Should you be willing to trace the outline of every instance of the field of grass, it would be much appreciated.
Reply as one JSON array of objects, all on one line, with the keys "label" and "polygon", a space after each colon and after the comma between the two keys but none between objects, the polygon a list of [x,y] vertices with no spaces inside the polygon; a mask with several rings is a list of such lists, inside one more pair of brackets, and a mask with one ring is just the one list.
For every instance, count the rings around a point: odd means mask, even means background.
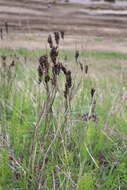
[{"label": "field of grass", "polygon": [[[72,85],[69,91],[69,95],[65,98],[65,83],[66,79],[62,71],[56,79],[57,85],[49,84],[48,87],[45,81],[38,83],[38,74],[37,70],[39,63],[39,57],[44,54],[49,54],[49,51],[43,50],[36,50],[32,51],[25,49],[12,50],[10,49],[0,49],[1,60],[0,73],[0,190],[94,190],[127,190],[127,68],[126,64],[127,58],[127,54],[118,52],[96,51],[88,51],[82,50],[80,53],[80,60],[84,68],[88,64],[88,72],[86,75],[85,70],[81,71],[79,64],[75,63],[75,52],[71,51],[63,51],[59,53],[59,59],[67,69],[71,71],[72,81]],[[92,90],[96,91],[92,97]]]}]

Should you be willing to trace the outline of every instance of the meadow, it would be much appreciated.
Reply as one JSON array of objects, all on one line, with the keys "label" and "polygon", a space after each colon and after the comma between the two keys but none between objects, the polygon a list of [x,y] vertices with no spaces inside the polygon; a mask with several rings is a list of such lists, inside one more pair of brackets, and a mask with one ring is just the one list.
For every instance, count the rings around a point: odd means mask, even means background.
[{"label": "meadow", "polygon": [[[64,50],[58,51],[58,47],[54,51],[50,35],[48,41],[49,45],[48,49],[44,49],[30,50],[22,48],[18,49],[0,49],[1,62],[0,67],[0,190],[96,190],[127,190],[127,67],[126,63],[127,59],[127,54],[114,51],[80,50],[82,51]],[[59,42],[56,36],[56,44],[59,48]]]}]

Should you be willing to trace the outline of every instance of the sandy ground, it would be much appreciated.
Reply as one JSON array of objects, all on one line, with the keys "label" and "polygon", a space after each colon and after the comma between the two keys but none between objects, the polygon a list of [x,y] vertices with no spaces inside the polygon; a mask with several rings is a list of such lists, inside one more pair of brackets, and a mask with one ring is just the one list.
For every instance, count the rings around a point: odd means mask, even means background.
[{"label": "sandy ground", "polygon": [[[31,49],[42,48],[46,48],[46,41],[48,34],[54,31],[59,30],[64,30],[66,35],[64,42],[62,42],[61,47],[65,49],[74,49],[78,48],[85,49],[110,50],[116,51],[127,52],[127,7],[113,4],[82,4],[55,3],[50,3],[50,1],[44,0],[0,0],[0,26],[3,30],[3,40],[0,41],[0,48],[8,47],[11,48],[18,48],[23,47]],[[9,28],[9,34],[6,34],[5,29],[5,22],[8,22]]]}]

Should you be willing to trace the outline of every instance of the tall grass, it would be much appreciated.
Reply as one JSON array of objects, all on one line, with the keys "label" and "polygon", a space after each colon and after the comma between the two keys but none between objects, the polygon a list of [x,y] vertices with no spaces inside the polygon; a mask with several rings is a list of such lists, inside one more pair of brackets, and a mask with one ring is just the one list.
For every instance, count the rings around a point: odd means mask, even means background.
[{"label": "tall grass", "polygon": [[[121,64],[121,59],[123,60],[127,57],[118,54],[111,53],[107,57],[107,62],[105,56],[99,52],[95,55],[101,57],[101,62],[95,61],[95,57],[92,58],[93,64],[86,63],[89,65],[88,75],[81,71],[80,65],[74,63],[74,58],[72,58],[73,52],[61,52],[59,59],[62,61],[63,56],[70,56],[67,68],[72,74],[72,96],[68,103],[64,94],[66,78],[62,72],[57,81],[57,90],[52,90],[52,84],[49,84],[50,93],[49,95],[42,78],[42,82],[38,85],[38,59],[41,51],[31,52],[24,50],[18,50],[14,52],[11,50],[1,50],[0,53],[7,57],[1,59],[0,76],[0,190],[73,190],[93,190],[97,189],[102,190],[122,190],[127,189],[127,110],[126,101],[127,97],[126,74]],[[108,73],[109,66],[108,64],[109,58],[113,61],[115,54],[117,54],[120,69],[111,66],[111,70],[115,72],[115,76]],[[95,89],[96,93],[91,97],[91,89]],[[90,114],[94,108],[95,120]],[[107,65],[107,70],[104,74],[103,67]],[[84,59],[88,56],[86,53]],[[14,65],[12,65],[14,59]]]}]

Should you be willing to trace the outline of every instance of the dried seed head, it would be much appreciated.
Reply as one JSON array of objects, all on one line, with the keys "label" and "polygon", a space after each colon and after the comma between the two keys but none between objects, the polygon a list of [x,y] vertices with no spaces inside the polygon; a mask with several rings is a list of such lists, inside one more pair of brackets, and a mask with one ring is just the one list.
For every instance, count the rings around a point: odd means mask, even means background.
[{"label": "dried seed head", "polygon": [[39,62],[43,69],[45,70],[49,70],[49,66],[48,57],[47,55],[44,55],[39,58]]},{"label": "dried seed head", "polygon": [[61,30],[60,33],[62,39],[64,39],[65,32]]},{"label": "dried seed head", "polygon": [[1,27],[0,32],[1,40],[3,40],[3,29]]},{"label": "dried seed head", "polygon": [[39,59],[39,63],[42,64],[48,61],[48,57],[45,53],[45,55],[42,55]]},{"label": "dried seed head", "polygon": [[83,66],[81,62],[79,62],[81,70],[82,72],[83,70]]},{"label": "dried seed head", "polygon": [[53,63],[54,64],[56,64],[56,62],[58,55],[59,52],[57,47],[52,47],[51,51],[50,52],[50,56]]},{"label": "dried seed head", "polygon": [[60,37],[59,32],[54,32],[55,40],[57,45],[59,45]]},{"label": "dried seed head", "polygon": [[5,22],[5,30],[7,34],[8,32],[8,22]]},{"label": "dried seed head", "polygon": [[49,33],[48,40],[48,42],[51,49],[53,46],[53,42],[52,37]]},{"label": "dried seed head", "polygon": [[69,95],[69,88],[71,88],[72,84],[71,72],[66,70],[65,66],[64,68],[63,66],[63,71],[66,77],[65,89],[64,94],[64,96],[67,100],[67,96]]},{"label": "dried seed head", "polygon": [[66,76],[67,71],[65,67],[61,64],[61,69]]},{"label": "dried seed head", "polygon": [[43,68],[40,64],[38,67],[38,73],[39,81],[39,85],[42,81],[43,71]]},{"label": "dried seed head", "polygon": [[65,87],[64,96],[66,100],[69,93],[69,89],[67,83],[65,83]]},{"label": "dried seed head", "polygon": [[45,77],[45,83],[48,83],[50,79],[50,77],[51,76],[47,75]]},{"label": "dried seed head", "polygon": [[48,56],[46,55],[44,55],[40,57],[39,60],[38,73],[39,79],[39,83],[41,83],[43,74],[45,74],[45,76],[47,76],[49,71],[49,67]]},{"label": "dried seed head", "polygon": [[71,88],[72,84],[71,71],[68,71],[66,74],[66,81],[68,88]]},{"label": "dried seed head", "polygon": [[93,98],[96,91],[93,87],[91,90],[91,98]]},{"label": "dried seed head", "polygon": [[75,57],[76,63],[77,63],[79,55],[79,51],[77,49],[75,53]]},{"label": "dried seed head", "polygon": [[59,62],[53,66],[52,70],[53,74],[59,75],[61,68],[61,63]]},{"label": "dried seed head", "polygon": [[88,65],[86,65],[85,68],[85,72],[87,75],[88,71]]}]

